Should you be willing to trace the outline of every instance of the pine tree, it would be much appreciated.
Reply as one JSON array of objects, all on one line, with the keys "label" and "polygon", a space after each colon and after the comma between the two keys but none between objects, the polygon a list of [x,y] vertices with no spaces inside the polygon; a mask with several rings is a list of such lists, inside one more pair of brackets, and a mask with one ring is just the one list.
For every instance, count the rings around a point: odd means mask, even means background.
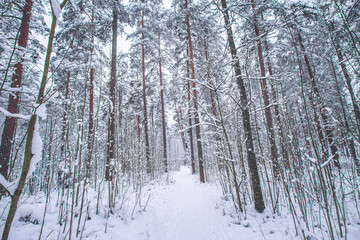
[{"label": "pine tree", "polygon": [[240,91],[242,110],[243,124],[245,135],[247,151],[247,157],[251,180],[253,193],[255,204],[255,209],[259,212],[263,212],[265,208],[261,189],[261,185],[259,177],[256,159],[252,137],[252,131],[250,123],[250,116],[249,112],[247,96],[243,79],[242,78],[239,60],[237,54],[237,52],[233,37],[229,15],[226,0],[221,0],[222,10],[223,8],[223,13],[229,46],[232,58],[234,62],[234,68],[236,76],[236,81]]},{"label": "pine tree", "polygon": [[[16,116],[7,116],[4,124],[3,131],[1,139],[0,154],[0,174],[6,178],[4,179],[8,179],[8,173],[12,143],[14,136],[16,124]],[[19,50],[25,55],[29,34],[30,25],[30,21],[32,10],[33,0],[27,0],[23,8],[23,14],[21,22],[21,26],[19,30],[20,33],[18,42]],[[16,89],[20,89],[22,85],[24,55],[19,62],[15,64],[15,70],[12,76],[11,88]],[[15,94],[10,94],[9,97],[8,106],[7,110],[10,114],[14,114],[18,113],[18,106],[20,98],[19,90],[14,93]]]}]

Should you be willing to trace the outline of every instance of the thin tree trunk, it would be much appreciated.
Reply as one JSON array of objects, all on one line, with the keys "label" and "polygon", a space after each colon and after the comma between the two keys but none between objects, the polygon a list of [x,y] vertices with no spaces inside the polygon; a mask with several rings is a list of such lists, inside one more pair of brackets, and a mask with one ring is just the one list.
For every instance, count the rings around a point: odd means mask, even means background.
[{"label": "thin tree trunk", "polygon": [[275,139],[275,136],[271,111],[267,83],[266,78],[265,67],[262,49],[259,29],[258,22],[255,11],[255,5],[254,0],[251,0],[251,4],[253,13],[253,19],[256,37],[257,39],[257,46],[258,54],[260,69],[261,76],[260,83],[262,95],[265,107],[265,116],[267,128],[271,151],[271,160],[272,162],[274,175],[277,180],[280,176],[279,172],[278,155]]},{"label": "thin tree trunk", "polygon": [[284,143],[285,139],[285,136],[283,132],[283,129],[280,116],[280,112],[276,93],[274,86],[274,82],[272,79],[273,74],[272,69],[269,53],[269,49],[267,40],[265,37],[264,42],[265,50],[268,56],[267,58],[268,72],[271,79],[270,81],[270,85],[272,94],[272,98],[274,106],[275,117],[277,126],[278,133],[280,137],[280,143],[283,160],[285,164],[286,170],[290,170],[290,166],[288,152],[286,148]]},{"label": "thin tree trunk", "polygon": [[[8,179],[8,171],[13,138],[14,136],[16,122],[16,118],[7,116],[5,120],[4,125],[1,141],[0,154],[0,174],[4,176],[5,179]],[[25,5],[23,10],[23,14],[20,29],[20,33],[18,45],[19,46],[19,50],[25,54],[24,50],[26,49],[29,35],[30,21],[32,9],[33,1],[31,0],[26,0]],[[24,58],[22,57],[20,61],[14,65],[15,71],[12,76],[11,88],[16,89],[20,89],[21,85],[22,85],[23,67]],[[15,93],[9,95],[8,108],[7,107],[8,112],[13,113],[18,113],[18,105],[20,98],[20,92],[16,91]]]},{"label": "thin tree trunk", "polygon": [[298,33],[298,38],[301,50],[303,53],[303,55],[309,76],[310,78],[311,86],[316,98],[316,100],[315,104],[319,104],[320,115],[323,121],[325,126],[324,125],[326,136],[326,138],[333,156],[335,166],[339,168],[340,168],[338,149],[334,142],[333,131],[329,125],[329,122],[327,114],[325,108],[325,106],[322,101],[321,98],[319,90],[316,84],[314,75],[310,65],[310,62],[303,44],[301,35],[302,34]]},{"label": "thin tree trunk", "polygon": [[186,151],[187,147],[185,139],[185,137],[183,129],[184,129],[183,127],[182,120],[183,122],[182,116],[181,105],[179,109],[177,107],[177,102],[175,98],[174,102],[174,106],[176,115],[179,128],[180,134],[182,140],[183,146],[184,151]]},{"label": "thin tree trunk", "polygon": [[195,160],[194,141],[193,132],[192,117],[190,105],[191,103],[191,98],[190,93],[191,89],[190,80],[187,81],[188,93],[188,105],[189,103],[188,112],[188,117],[189,131],[188,129],[190,144],[190,152],[191,164],[192,174],[194,174],[196,173]]},{"label": "thin tree trunk", "polygon": [[234,68],[236,76],[236,80],[240,91],[240,95],[242,107],[242,112],[244,132],[246,141],[247,155],[248,165],[250,173],[251,183],[254,198],[255,202],[255,209],[259,212],[263,212],[265,208],[258,171],[256,157],[254,152],[254,148],[250,121],[250,117],[248,104],[249,104],[247,97],[245,86],[244,82],[242,78],[239,60],[237,54],[237,48],[236,48],[231,27],[230,19],[226,2],[226,0],[221,0],[221,1],[225,23],[225,27],[227,32],[227,36],[231,54],[234,64]]},{"label": "thin tree trunk", "polygon": [[168,172],[167,152],[166,130],[165,112],[164,101],[164,89],[162,77],[161,58],[161,48],[160,33],[158,34],[159,42],[159,64],[160,90],[161,104],[162,122],[163,140],[163,158],[165,170],[165,172]]},{"label": "thin tree trunk", "polygon": [[109,122],[108,131],[108,149],[106,167],[106,173],[105,177],[107,181],[112,181],[113,176],[113,163],[115,156],[115,103],[116,73],[117,45],[117,26],[118,18],[116,6],[116,2],[115,0],[113,10],[113,16],[112,29],[113,33],[112,40],[112,47],[111,70],[111,78],[109,88],[110,86],[109,93],[110,101],[111,101]]},{"label": "thin tree trunk", "polygon": [[124,175],[128,167],[128,159],[124,156],[125,152],[125,145],[123,144],[124,140],[124,134],[125,130],[123,130],[122,119],[123,119],[122,106],[122,88],[120,85],[119,92],[118,110],[119,118],[119,128],[118,128],[120,132],[120,155],[121,161],[120,159],[121,165],[121,171]]},{"label": "thin tree trunk", "polygon": [[[65,87],[64,111],[63,118],[62,126],[61,139],[60,155],[59,164],[60,166],[60,162],[62,162],[65,155],[66,136],[68,129],[68,124],[67,120],[68,116],[67,117],[68,111],[68,99],[69,91],[70,75],[71,75],[69,70],[67,73],[67,81]],[[63,184],[65,180],[65,176],[63,176],[63,171],[60,167],[57,173],[58,177],[58,182],[61,186]]]},{"label": "thin tree trunk", "polygon": [[[234,200],[235,208],[238,208],[241,212],[243,211],[239,192],[239,188],[233,159],[231,147],[225,126],[223,120],[220,101],[219,96],[216,90],[215,90],[213,82],[211,78],[211,69],[207,42],[205,36],[204,42],[205,54],[205,58],[207,65],[207,75],[209,87],[210,95],[211,109],[215,124],[214,127],[215,136],[216,144],[216,152],[224,153],[224,157],[218,156],[217,158],[219,171],[225,169],[226,176],[229,184],[229,191],[233,197],[233,192],[231,186],[232,185],[228,163],[226,159],[224,147],[222,146],[220,134],[220,127],[224,133],[224,137],[226,144],[227,144],[231,162],[231,172],[233,175],[233,184],[236,190],[237,200],[237,206]],[[224,192],[227,192],[228,190],[224,182]],[[215,98],[217,102],[216,106]]]},{"label": "thin tree trunk", "polygon": [[[22,171],[18,183],[18,185],[15,191],[14,195],[11,196],[11,203],[7,218],[5,224],[2,236],[2,240],[7,240],[9,235],[12,223],[17,209],[17,205],[19,200],[27,178],[30,168],[31,163],[33,156],[34,156],[32,152],[33,138],[38,122],[38,118],[35,112],[30,118],[28,127],[27,131],[27,135],[25,147],[24,159],[22,167]],[[50,58],[52,50],[53,41],[55,33],[56,24],[57,20],[53,13],[52,23],[51,27],[50,32],[45,60],[43,74],[38,96],[37,101],[39,105],[43,103],[42,100],[43,100],[50,62]],[[61,10],[65,5],[68,0],[62,0],[64,1],[60,4]]]},{"label": "thin tree trunk", "polygon": [[[206,39],[204,39],[205,57],[205,59],[207,63],[207,75],[208,81],[210,88],[210,97],[211,107],[212,113],[215,118],[216,127],[217,125],[218,127],[217,115],[215,99],[214,87],[213,83],[211,79],[211,69],[209,57],[208,48]],[[218,138],[217,140],[219,140]]]},{"label": "thin tree trunk", "polygon": [[[93,146],[94,138],[94,85],[94,65],[93,61],[94,41],[95,30],[94,21],[94,9],[92,9],[91,21],[92,25],[91,47],[90,52],[91,65],[90,74],[89,95],[89,127],[88,134],[87,153],[86,172],[86,176],[90,181],[90,177],[91,163]],[[94,5],[94,0],[92,1],[93,5]]]},{"label": "thin tree trunk", "polygon": [[[360,56],[360,51],[358,48],[357,43],[359,43],[359,40],[356,34],[354,34],[348,21],[348,18],[343,11],[339,5],[338,0],[334,0],[335,5],[338,12],[344,24],[345,31],[348,35],[350,38],[350,45],[352,45],[354,51],[359,58]],[[359,64],[359,61],[360,60],[356,59],[358,62]]]},{"label": "thin tree trunk", "polygon": [[191,109],[190,104],[191,106],[191,93],[190,74],[190,70],[189,55],[189,51],[187,46],[187,56],[188,58],[186,62],[187,64],[187,89],[188,95],[187,93],[188,107],[188,118],[189,130],[188,130],[190,142],[190,152],[191,162],[192,174],[195,174],[196,172],[195,161],[194,152],[193,133],[192,120]]},{"label": "thin tree trunk", "polygon": [[[142,11],[141,25],[142,27],[142,72],[143,80],[142,78],[143,92],[143,98],[144,122],[145,142],[146,162],[146,169],[148,174],[151,174],[152,170],[151,168],[150,155],[149,135],[148,130],[148,123],[147,108],[146,87],[145,63],[145,49],[144,42],[145,38],[144,33],[144,16],[145,14],[143,9]],[[142,0],[143,4],[145,3],[145,0]]]},{"label": "thin tree trunk", "polygon": [[[338,81],[336,74],[335,67],[332,59],[330,59],[330,63],[332,67],[335,81],[336,89],[338,94],[339,100],[343,115],[345,128],[347,129],[351,129],[350,128],[348,121],[348,118],[345,109],[344,103],[340,89]],[[356,168],[357,176],[360,176],[360,161],[357,156],[357,154],[355,148],[354,140],[352,137],[345,142],[348,142],[351,156],[354,162]]]},{"label": "thin tree trunk", "polygon": [[[356,101],[356,97],[351,83],[351,79],[346,67],[344,60],[343,54],[341,50],[340,46],[336,39],[337,38],[332,37],[331,39],[332,41],[337,54],[338,60],[340,66],[345,79],[346,84],[349,92],[353,107],[354,111],[355,118],[356,120],[359,139],[358,141],[360,141],[360,112],[359,107]],[[331,23],[331,30],[332,32],[335,28],[333,23]]]},{"label": "thin tree trunk", "polygon": [[[186,15],[187,27],[188,39],[190,58],[191,75],[192,83],[193,96],[194,106],[194,112],[195,130],[197,142],[198,157],[199,161],[199,168],[200,182],[204,183],[205,181],[204,171],[203,160],[203,152],[202,148],[201,135],[200,124],[198,107],[197,102],[197,93],[195,79],[195,71],[193,55],[193,51],[191,38],[190,25],[190,19],[189,14]],[[188,3],[187,0],[185,0],[185,9],[189,8],[188,7]]]}]

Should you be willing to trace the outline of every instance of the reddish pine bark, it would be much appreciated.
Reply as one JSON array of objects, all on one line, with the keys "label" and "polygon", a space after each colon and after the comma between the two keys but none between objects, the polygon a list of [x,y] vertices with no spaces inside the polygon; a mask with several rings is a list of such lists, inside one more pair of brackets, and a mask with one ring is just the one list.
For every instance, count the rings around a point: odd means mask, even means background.
[{"label": "reddish pine bark", "polygon": [[[34,135],[36,122],[38,121],[37,116],[33,113],[29,121],[25,146],[24,158],[22,166],[21,174],[19,178],[18,184],[16,189],[14,195],[11,196],[11,202],[9,210],[3,230],[2,239],[8,239],[9,234],[12,223],[15,216],[16,211],[18,207],[18,203],[22,192],[26,182],[27,176],[29,172],[33,156],[32,152],[33,138]],[[44,96],[45,89],[46,83],[50,62],[51,51],[55,32],[56,23],[56,19],[53,13],[53,16],[48,43],[47,54],[46,52],[43,74],[41,82],[38,96],[37,100],[37,104],[42,104],[42,100]],[[63,0],[60,6],[62,10],[68,0]]]},{"label": "reddish pine bark", "polygon": [[[94,65],[92,61],[91,63],[90,76],[89,93],[90,91],[89,98],[89,123],[88,138],[87,149],[88,153],[86,167],[86,174],[89,179],[90,176],[91,163],[92,153],[92,149],[94,137],[94,121],[93,117],[94,113]],[[92,27],[91,46],[90,53],[92,59],[94,47],[94,30],[95,32],[94,25],[94,8],[92,11],[91,19]],[[94,5],[94,0],[93,3]]]},{"label": "reddish pine bark", "polygon": [[[199,168],[200,182],[204,183],[205,181],[203,162],[203,155],[201,137],[200,123],[199,116],[197,101],[197,93],[195,79],[195,71],[193,59],[193,51],[191,38],[190,23],[190,18],[188,13],[186,16],[187,27],[188,39],[190,58],[191,75],[192,83],[193,96],[194,106],[194,112],[195,130],[197,142],[197,146],[199,163]],[[185,9],[189,8],[188,7],[188,3],[187,0],[185,0]]]},{"label": "reddish pine bark", "polygon": [[[280,111],[279,109],[278,102],[275,89],[274,87],[274,83],[272,79],[273,74],[270,59],[268,55],[268,59],[267,63],[268,67],[268,72],[271,79],[270,81],[270,85],[272,94],[272,99],[274,106],[275,118],[277,123],[277,127],[278,133],[280,136],[280,144],[286,169],[290,168],[289,158],[287,150],[286,150],[284,142],[285,138],[281,125]],[[267,53],[269,55],[269,49],[267,40],[265,37],[264,42],[265,50]]]},{"label": "reddish pine bark", "polygon": [[274,175],[277,180],[279,177],[279,171],[278,156],[276,144],[271,111],[270,107],[270,103],[267,85],[266,77],[264,60],[263,55],[261,43],[259,27],[255,11],[255,5],[254,0],[251,0],[251,4],[253,13],[253,19],[256,37],[257,37],[257,44],[258,54],[260,69],[261,76],[260,83],[262,95],[265,107],[265,116],[268,133],[269,143],[270,141],[271,155],[271,160],[272,162]]},{"label": "reddish pine bark", "polygon": [[[188,93],[187,95],[189,107],[188,110],[188,119],[189,129],[190,147],[190,154],[191,160],[192,174],[195,174],[196,172],[194,154],[193,133],[192,120],[190,104],[191,104],[191,97],[190,92],[191,94],[190,75],[190,64],[188,59],[187,61],[187,79],[188,77],[187,83],[187,87]],[[188,47],[187,48],[187,56],[189,59],[189,54]]]},{"label": "reddish pine bark", "polygon": [[[7,180],[8,178],[7,174],[9,166],[12,143],[14,135],[16,122],[16,118],[12,117],[6,117],[5,121],[1,140],[0,155],[0,174],[4,176]],[[19,51],[24,51],[21,49],[26,49],[29,33],[30,22],[32,7],[33,3],[32,0],[26,0],[26,2],[23,11],[23,15],[20,28],[20,32],[18,45],[19,47]],[[22,85],[23,67],[23,63],[24,59],[22,57],[19,62],[15,64],[15,72],[12,76],[11,88],[15,88],[19,89]],[[7,110],[11,113],[18,113],[18,106],[20,97],[19,92],[15,92],[9,96],[9,101]]]}]

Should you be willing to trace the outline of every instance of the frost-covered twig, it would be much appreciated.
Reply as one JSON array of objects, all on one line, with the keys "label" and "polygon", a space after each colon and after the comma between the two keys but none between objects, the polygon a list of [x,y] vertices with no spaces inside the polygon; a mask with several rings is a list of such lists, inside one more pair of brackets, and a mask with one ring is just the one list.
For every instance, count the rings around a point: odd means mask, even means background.
[{"label": "frost-covered twig", "polygon": [[27,115],[18,114],[16,113],[12,113],[1,107],[0,108],[0,112],[2,112],[6,117],[19,118],[27,120],[29,120],[31,116]]}]

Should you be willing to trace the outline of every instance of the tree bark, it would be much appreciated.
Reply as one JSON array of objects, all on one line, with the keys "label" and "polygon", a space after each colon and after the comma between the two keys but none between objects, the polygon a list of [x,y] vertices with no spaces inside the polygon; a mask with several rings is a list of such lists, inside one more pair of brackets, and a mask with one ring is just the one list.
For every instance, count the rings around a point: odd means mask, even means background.
[{"label": "tree bark", "polygon": [[[90,178],[91,163],[94,137],[94,85],[94,64],[92,60],[93,59],[94,43],[95,28],[94,23],[94,9],[92,9],[91,21],[92,25],[92,30],[90,55],[91,63],[90,75],[89,94],[89,124],[88,137],[87,150],[88,154],[87,155],[86,172],[86,176],[89,180]],[[93,0],[93,4],[94,6],[94,2]]]},{"label": "tree bark", "polygon": [[110,87],[109,92],[110,101],[111,101],[109,121],[108,132],[108,149],[106,167],[106,173],[105,177],[107,181],[112,181],[113,173],[114,168],[113,163],[115,156],[115,101],[116,75],[117,69],[116,71],[117,48],[117,28],[118,16],[116,6],[116,0],[113,10],[113,16],[112,29],[113,33],[112,38],[112,47],[111,70],[111,78],[109,86]]},{"label": "tree bark", "polygon": [[259,213],[263,212],[265,208],[258,171],[256,157],[254,152],[254,148],[250,121],[250,117],[247,96],[244,82],[241,75],[241,70],[239,60],[237,55],[237,51],[234,40],[226,0],[221,0],[222,7],[225,24],[230,51],[233,61],[234,70],[236,75],[236,80],[240,91],[240,95],[242,107],[242,112],[244,132],[246,141],[247,154],[247,158],[251,181],[252,190],[255,202],[255,208]]},{"label": "tree bark", "polygon": [[187,58],[188,56],[187,62],[186,60],[187,68],[187,89],[188,95],[187,93],[188,109],[188,118],[189,130],[188,130],[190,142],[190,152],[191,164],[192,174],[195,174],[196,172],[195,162],[194,153],[193,133],[192,120],[191,109],[190,104],[191,106],[191,94],[190,73],[190,64],[188,59],[189,59],[189,51],[187,46]]},{"label": "tree bark", "polygon": [[189,103],[188,112],[188,117],[189,131],[188,129],[190,144],[190,152],[191,164],[192,174],[195,174],[196,172],[194,152],[194,140],[193,133],[192,116],[190,106],[191,102],[191,98],[190,93],[191,89],[190,80],[187,81],[188,93],[188,105]]},{"label": "tree bark", "polygon": [[[68,121],[67,123],[68,118],[67,113],[68,115],[68,100],[69,90],[70,78],[71,74],[69,70],[67,73],[67,79],[65,89],[64,110],[62,126],[61,139],[60,155],[59,164],[61,160],[62,162],[65,155],[66,136],[68,128]],[[57,174],[58,176],[58,183],[62,185],[65,177],[63,175],[63,169],[62,171],[60,167]]]},{"label": "tree bark", "polygon": [[163,141],[163,157],[165,172],[168,172],[167,153],[167,149],[166,132],[165,110],[164,103],[164,89],[162,76],[161,59],[161,48],[160,33],[158,34],[159,44],[159,69],[160,85],[160,89],[161,105],[162,123]]},{"label": "tree bark", "polygon": [[[360,112],[359,107],[357,103],[353,88],[351,83],[351,79],[345,64],[343,54],[341,50],[340,45],[334,37],[331,37],[334,47],[335,48],[339,63],[340,66],[346,82],[347,88],[349,92],[353,107],[354,111],[355,118],[356,120],[359,139],[358,141],[360,141]],[[334,23],[331,23],[330,27],[331,29],[331,33],[335,28]]]},{"label": "tree bark", "polygon": [[183,129],[184,129],[182,122],[183,122],[181,106],[180,107],[178,110],[177,106],[177,102],[175,98],[174,101],[174,106],[176,115],[179,128],[180,134],[182,140],[184,152],[185,151],[187,150],[186,140],[185,142],[185,137]]},{"label": "tree bark", "polygon": [[[25,147],[24,159],[22,167],[22,171],[18,183],[18,185],[13,196],[11,196],[11,202],[10,207],[5,224],[2,236],[2,240],[7,240],[9,235],[12,223],[17,209],[17,205],[24,187],[30,167],[33,155],[32,151],[33,139],[36,124],[38,121],[36,113],[31,116],[29,123],[27,131],[27,135]],[[40,85],[39,94],[37,100],[37,104],[41,105],[43,100],[44,94],[50,62],[50,60],[52,49],[53,41],[55,33],[56,24],[57,20],[53,13],[52,21],[45,60],[43,73],[42,80]],[[63,8],[67,2],[67,0],[63,0],[63,1],[59,7]]]},{"label": "tree bark", "polygon": [[[190,18],[188,13],[186,16],[187,27],[188,39],[190,58],[191,75],[192,83],[193,96],[194,108],[194,114],[195,130],[197,142],[197,146],[199,163],[199,168],[200,182],[204,183],[205,181],[204,171],[203,160],[203,152],[202,148],[201,135],[200,124],[198,107],[197,102],[197,93],[195,79],[195,69],[193,59],[193,51],[191,38],[190,23]],[[185,0],[185,9],[189,8],[188,7],[188,3],[187,0]]]},{"label": "tree bark", "polygon": [[288,152],[285,146],[285,136],[283,132],[283,129],[281,120],[279,107],[276,92],[274,86],[274,82],[272,78],[273,75],[271,63],[269,53],[269,49],[267,40],[265,37],[264,42],[265,50],[268,56],[267,58],[268,72],[271,79],[270,81],[270,85],[272,94],[272,99],[274,106],[275,117],[277,126],[278,133],[280,138],[280,144],[283,160],[285,165],[285,169],[289,171],[290,167]]},{"label": "tree bark", "polygon": [[[143,98],[144,123],[145,143],[146,164],[146,170],[148,174],[151,174],[152,170],[151,171],[150,152],[149,138],[148,125],[147,106],[146,89],[146,85],[145,64],[145,49],[144,42],[145,38],[144,33],[144,16],[145,14],[143,9],[142,12],[141,24],[142,28],[142,72]],[[141,1],[145,4],[145,0]]]},{"label": "tree bark", "polygon": [[[219,126],[222,128],[226,144],[228,149],[231,165],[231,172],[233,176],[233,184],[235,189],[237,200],[237,208],[241,211],[239,212],[243,212],[243,208],[242,206],[237,175],[235,164],[233,157],[232,150],[230,143],[230,140],[227,133],[226,128],[225,128],[220,106],[218,106],[219,111],[220,121],[218,121],[218,115],[216,109],[215,97],[215,93],[213,90],[213,83],[211,77],[211,72],[209,56],[206,38],[205,38],[204,42],[205,52],[205,57],[207,65],[207,73],[208,81],[210,88],[210,97],[212,112],[213,116],[215,120],[215,127],[214,131],[216,135],[217,148],[220,148],[219,147],[221,143],[221,139],[219,134],[217,131]],[[218,103],[220,103],[218,94],[216,95]],[[225,166],[226,171],[228,171],[227,166]]]},{"label": "tree bark", "polygon": [[253,13],[253,21],[255,30],[257,45],[258,54],[260,69],[261,76],[260,83],[262,95],[265,107],[265,116],[267,128],[271,151],[271,159],[273,167],[274,176],[277,180],[280,176],[279,172],[278,155],[275,139],[275,136],[272,117],[268,90],[266,78],[265,67],[262,48],[261,43],[259,27],[257,17],[256,18],[255,5],[254,0],[251,0],[251,4]]},{"label": "tree bark", "polygon": [[[12,143],[14,135],[16,123],[16,117],[6,117],[5,121],[1,140],[0,155],[0,174],[4,176],[5,179],[8,179],[8,170],[9,166]],[[20,29],[19,42],[18,41],[19,50],[25,54],[24,50],[26,49],[29,35],[30,21],[32,9],[33,1],[31,0],[26,0],[23,12]],[[15,64],[15,71],[12,76],[11,88],[18,89],[20,90],[21,84],[22,86],[23,67],[24,58],[22,57],[20,61]],[[20,92],[16,91],[15,93],[9,95],[8,108],[7,107],[8,112],[13,113],[18,113],[18,105],[20,98]]]},{"label": "tree bark", "polygon": [[[318,108],[319,106],[320,115],[324,123],[325,132],[327,141],[329,145],[332,156],[333,154],[334,163],[336,167],[340,168],[338,149],[334,142],[333,131],[329,125],[329,122],[324,103],[322,102],[319,90],[316,84],[315,77],[313,72],[311,68],[310,62],[304,46],[300,32],[298,32],[298,38],[301,50],[303,54],[304,59],[310,79],[311,86],[316,98],[315,103],[319,105]],[[319,125],[318,127],[319,131],[321,128]]]},{"label": "tree bark", "polygon": [[[332,59],[330,59],[330,63],[333,71],[334,79],[336,84],[336,88],[338,95],[339,100],[342,111],[343,116],[344,120],[344,124],[346,129],[350,129],[349,123],[348,122],[348,118],[345,109],[345,104],[343,100],[339,85],[338,79],[336,75],[335,67]],[[360,176],[360,161],[357,155],[354,142],[354,140],[351,136],[346,142],[348,142],[349,146],[350,154],[354,162],[354,164],[356,168],[357,176]]]},{"label": "tree bark", "polygon": [[[217,113],[215,100],[214,85],[212,80],[211,79],[211,68],[210,64],[208,48],[206,38],[205,36],[204,42],[205,54],[205,58],[207,65],[207,74],[208,82],[210,87],[209,92],[210,90],[210,98],[212,114],[213,114],[214,118],[217,119]],[[216,126],[218,127],[218,121],[216,119]],[[219,140],[218,138],[217,140]]]}]

